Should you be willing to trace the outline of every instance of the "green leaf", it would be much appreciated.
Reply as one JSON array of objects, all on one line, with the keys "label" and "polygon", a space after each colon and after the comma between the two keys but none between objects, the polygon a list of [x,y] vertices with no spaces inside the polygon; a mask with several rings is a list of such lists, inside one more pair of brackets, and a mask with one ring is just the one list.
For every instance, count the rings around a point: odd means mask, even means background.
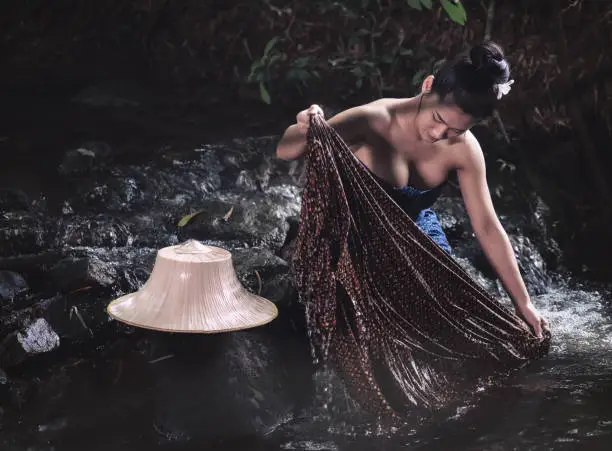
[{"label": "green leaf", "polygon": [[204,210],[200,210],[185,216],[178,222],[178,227],[183,227],[187,225],[193,218],[199,215],[204,212]]},{"label": "green leaf", "polygon": [[267,77],[265,73],[266,72],[261,71],[256,73],[255,73],[251,80],[249,81],[254,82],[259,82],[266,81]]},{"label": "green leaf", "polygon": [[297,80],[305,82],[311,78],[311,73],[308,71],[304,69],[298,68],[293,68],[288,70],[286,77],[289,80]]},{"label": "green leaf", "polygon": [[271,100],[270,95],[264,83],[260,83],[260,95],[262,100],[267,104],[271,104]]},{"label": "green leaf", "polygon": [[276,53],[269,57],[269,58],[266,65],[268,69],[269,68],[272,67],[276,62],[282,60],[282,55],[277,53]]},{"label": "green leaf", "polygon": [[421,0],[421,4],[426,8],[428,9],[432,9],[432,0]]},{"label": "green leaf", "polygon": [[292,65],[297,68],[303,68],[307,66],[311,61],[311,57],[307,56],[305,57],[296,58],[293,62]]},{"label": "green leaf", "polygon": [[352,74],[359,78],[362,78],[366,76],[366,74],[362,67],[361,66],[357,66],[350,70]]},{"label": "green leaf", "polygon": [[264,52],[264,56],[267,56],[272,49],[273,49],[277,42],[278,42],[279,38],[280,37],[276,36],[271,39],[268,42],[265,47]]},{"label": "green leaf", "polygon": [[257,73],[261,70],[262,66],[262,62],[258,59],[253,62],[251,66],[250,72],[247,78],[247,79],[250,83],[254,78]]},{"label": "green leaf", "polygon": [[467,19],[467,15],[465,9],[460,1],[453,2],[449,0],[441,0],[443,8],[447,13],[450,18],[455,22],[461,25],[465,25]]},{"label": "green leaf", "polygon": [[407,0],[407,4],[412,8],[418,10],[422,10],[422,6],[420,0]]}]

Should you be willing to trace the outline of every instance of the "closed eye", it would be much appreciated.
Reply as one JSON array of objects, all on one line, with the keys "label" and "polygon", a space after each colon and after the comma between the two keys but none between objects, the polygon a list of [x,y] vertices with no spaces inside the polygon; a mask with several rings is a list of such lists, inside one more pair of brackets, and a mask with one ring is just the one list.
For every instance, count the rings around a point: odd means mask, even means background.
[{"label": "closed eye", "polygon": [[450,131],[456,134],[456,135],[460,135],[466,132],[466,130],[458,129],[450,127],[448,125],[436,110],[433,114],[433,118],[435,122],[440,123],[447,125],[449,131]]}]

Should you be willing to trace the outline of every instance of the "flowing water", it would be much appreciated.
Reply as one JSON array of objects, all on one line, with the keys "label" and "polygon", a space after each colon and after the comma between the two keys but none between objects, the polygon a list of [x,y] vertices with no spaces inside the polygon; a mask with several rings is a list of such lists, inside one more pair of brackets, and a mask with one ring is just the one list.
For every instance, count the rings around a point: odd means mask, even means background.
[{"label": "flowing water", "polygon": [[[160,414],[173,415],[162,410],[170,408],[159,390],[180,391],[178,384],[186,383],[182,391],[197,390],[197,384],[189,379],[192,368],[185,366],[177,371],[178,376],[164,389],[154,372],[164,365],[173,366],[173,356],[143,352],[141,336],[124,337],[111,346],[66,359],[45,368],[26,368],[23,375],[36,381],[36,388],[12,395],[21,397],[19,414],[1,408],[0,449],[8,451],[27,450],[99,450],[209,449],[232,450],[274,449],[285,450],[373,450],[404,449],[461,450],[606,450],[612,448],[612,324],[609,292],[591,287],[556,287],[535,300],[549,320],[554,334],[554,344],[549,357],[514,374],[502,384],[476,394],[470,402],[447,411],[409,419],[402,426],[390,428],[347,414],[353,410],[344,406],[330,406],[338,415],[323,414],[320,406],[325,397],[320,394],[296,416],[282,420],[263,437],[227,437],[213,445],[206,441],[198,441],[188,429],[169,432],[159,425]],[[198,416],[217,406],[200,406],[192,411],[194,425],[198,423]],[[295,362],[294,371],[304,371],[303,362]],[[206,428],[206,420],[202,418],[201,428]]]}]

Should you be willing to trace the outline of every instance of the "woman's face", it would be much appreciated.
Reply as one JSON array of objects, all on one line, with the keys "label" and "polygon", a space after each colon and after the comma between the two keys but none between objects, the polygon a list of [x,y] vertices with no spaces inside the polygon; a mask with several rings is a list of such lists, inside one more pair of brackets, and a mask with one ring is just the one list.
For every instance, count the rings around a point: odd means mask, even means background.
[{"label": "woman's face", "polygon": [[418,134],[421,140],[433,143],[441,140],[448,139],[462,135],[469,129],[473,122],[473,118],[469,115],[465,113],[457,106],[451,103],[440,103],[437,94],[430,94],[423,97],[421,107],[417,113],[415,121]]}]

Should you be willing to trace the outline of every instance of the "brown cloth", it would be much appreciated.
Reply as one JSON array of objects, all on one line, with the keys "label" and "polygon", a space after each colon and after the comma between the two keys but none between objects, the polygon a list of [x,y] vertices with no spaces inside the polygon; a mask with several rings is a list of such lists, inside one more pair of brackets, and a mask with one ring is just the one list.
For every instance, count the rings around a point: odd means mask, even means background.
[{"label": "brown cloth", "polygon": [[399,207],[354,155],[339,135],[319,116],[313,116],[307,138],[306,169],[298,236],[292,262],[292,275],[301,300],[305,303],[312,344],[318,360],[332,363],[342,376],[352,396],[365,410],[380,416],[396,416],[416,407],[441,407],[458,395],[467,379],[473,389],[481,371],[504,372],[546,355],[550,346],[550,333],[538,340],[523,320],[484,290]]}]

